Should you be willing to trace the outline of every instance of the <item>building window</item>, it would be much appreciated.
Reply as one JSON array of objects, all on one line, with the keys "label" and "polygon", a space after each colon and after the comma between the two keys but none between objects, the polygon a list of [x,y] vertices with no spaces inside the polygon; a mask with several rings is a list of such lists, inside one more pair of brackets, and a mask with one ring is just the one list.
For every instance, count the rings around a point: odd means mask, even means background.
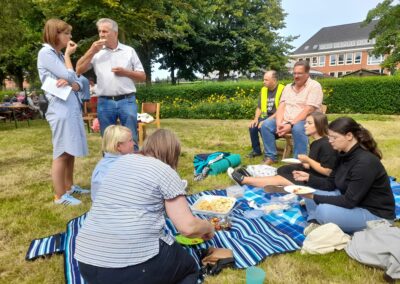
[{"label": "building window", "polygon": [[361,62],[362,53],[360,52],[356,52],[354,56],[354,64],[360,64]]},{"label": "building window", "polygon": [[305,60],[309,62],[310,62],[310,58],[308,57],[306,57]]},{"label": "building window", "polygon": [[335,72],[331,72],[328,74],[332,77],[335,77]]},{"label": "building window", "polygon": [[379,65],[382,61],[383,63],[383,57],[382,55],[378,56],[370,55],[369,53],[367,61],[368,66],[369,65]]},{"label": "building window", "polygon": [[311,66],[313,67],[318,66],[318,58],[316,57],[312,57]]},{"label": "building window", "polygon": [[343,65],[344,63],[344,54],[338,54],[337,64],[339,65]]},{"label": "building window", "polygon": [[303,58],[299,58],[298,61],[303,61]]},{"label": "building window", "polygon": [[343,74],[343,72],[338,72],[338,77],[341,77]]},{"label": "building window", "polygon": [[325,57],[326,56],[319,56],[319,66],[325,66],[325,59],[326,61]]},{"label": "building window", "polygon": [[330,55],[330,66],[332,66],[336,65],[336,55]]},{"label": "building window", "polygon": [[346,56],[346,64],[353,64],[353,53],[347,53]]}]

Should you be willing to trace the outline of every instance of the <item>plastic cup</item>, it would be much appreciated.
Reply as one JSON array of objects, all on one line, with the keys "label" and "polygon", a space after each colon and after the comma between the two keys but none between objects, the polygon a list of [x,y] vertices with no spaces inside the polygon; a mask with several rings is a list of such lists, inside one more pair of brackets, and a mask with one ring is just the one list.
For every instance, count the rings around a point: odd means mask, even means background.
[{"label": "plastic cup", "polygon": [[256,267],[250,267],[246,269],[246,284],[263,284],[266,274],[264,270],[260,268]]}]

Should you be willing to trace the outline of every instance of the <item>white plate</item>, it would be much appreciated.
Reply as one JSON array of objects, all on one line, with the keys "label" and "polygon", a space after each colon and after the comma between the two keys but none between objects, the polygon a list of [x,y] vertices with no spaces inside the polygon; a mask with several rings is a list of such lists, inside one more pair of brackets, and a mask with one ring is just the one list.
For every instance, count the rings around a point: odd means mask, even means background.
[{"label": "white plate", "polygon": [[[219,196],[207,195],[209,196],[203,196],[198,199],[191,207],[192,212],[197,214],[201,214],[215,216],[225,216],[229,214],[232,210],[236,202],[236,198],[231,197]],[[225,210],[221,211],[205,210],[203,210],[197,207],[204,201],[213,202],[214,202],[219,199],[220,199],[226,202],[226,206]]]},{"label": "white plate", "polygon": [[299,160],[294,158],[285,158],[287,159],[283,159],[280,161],[286,163],[291,164],[299,164],[303,163]]},{"label": "white plate", "polygon": [[[311,187],[295,185],[288,185],[290,186],[285,186],[284,189],[286,192],[291,193],[298,194],[298,195],[311,193],[315,192],[315,189],[311,188]],[[299,189],[302,191],[298,192],[294,192],[297,190],[295,189]]]}]

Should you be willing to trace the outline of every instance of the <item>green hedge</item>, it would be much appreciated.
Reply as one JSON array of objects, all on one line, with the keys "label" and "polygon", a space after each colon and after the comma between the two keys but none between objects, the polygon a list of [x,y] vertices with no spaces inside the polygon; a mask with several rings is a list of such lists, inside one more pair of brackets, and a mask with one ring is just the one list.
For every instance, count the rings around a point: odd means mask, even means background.
[{"label": "green hedge", "polygon": [[349,113],[400,114],[400,78],[394,76],[386,77],[345,78],[333,80],[331,79],[321,80],[321,84],[325,89],[332,90],[331,94],[325,98],[325,101],[328,106],[328,111],[332,113]]},{"label": "green hedge", "polygon": [[[161,117],[166,118],[170,117],[183,118],[207,118],[224,119],[253,118],[262,82],[258,81],[240,81],[238,82],[215,82],[184,84],[175,86],[165,85],[146,87],[138,87],[138,98],[139,102],[145,101],[150,102],[161,102]],[[363,78],[324,79],[320,80],[324,93],[324,103],[328,105],[328,113],[364,113],[387,114],[400,114],[400,77],[368,77]],[[282,81],[284,85],[290,81]]]}]

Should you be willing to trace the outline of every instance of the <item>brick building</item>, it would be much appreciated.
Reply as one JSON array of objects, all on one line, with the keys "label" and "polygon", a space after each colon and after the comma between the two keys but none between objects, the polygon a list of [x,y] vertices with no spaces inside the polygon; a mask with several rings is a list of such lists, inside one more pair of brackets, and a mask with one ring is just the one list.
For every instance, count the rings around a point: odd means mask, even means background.
[{"label": "brick building", "polygon": [[292,53],[291,58],[296,61],[303,60],[308,60],[312,70],[318,71],[333,77],[340,77],[345,74],[360,70],[369,70],[388,75],[389,71],[382,68],[379,64],[385,59],[382,55],[377,57],[370,54],[375,43],[375,39],[369,40],[369,35],[377,21],[373,21],[365,26],[361,26],[362,22],[328,27],[324,27]]}]

